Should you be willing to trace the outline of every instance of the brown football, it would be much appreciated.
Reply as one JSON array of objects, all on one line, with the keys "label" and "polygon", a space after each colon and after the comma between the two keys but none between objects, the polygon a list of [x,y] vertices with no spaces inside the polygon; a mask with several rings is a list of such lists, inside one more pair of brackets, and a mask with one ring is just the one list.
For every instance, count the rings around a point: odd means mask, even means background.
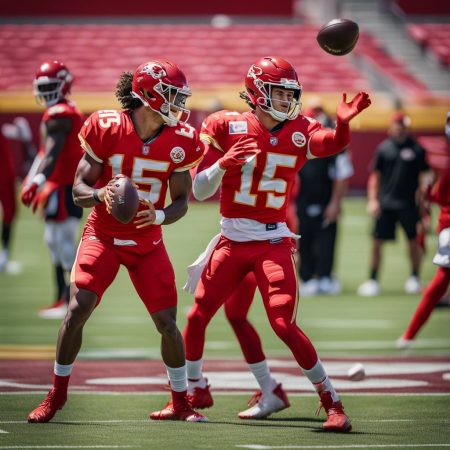
[{"label": "brown football", "polygon": [[139,195],[130,178],[123,175],[118,177],[114,181],[115,190],[111,213],[117,220],[125,224],[129,223],[136,215],[139,205]]},{"label": "brown football", "polygon": [[337,56],[345,55],[351,52],[357,43],[359,36],[359,27],[357,23],[347,19],[334,19],[322,27],[319,31],[316,38],[321,48],[328,53]]}]

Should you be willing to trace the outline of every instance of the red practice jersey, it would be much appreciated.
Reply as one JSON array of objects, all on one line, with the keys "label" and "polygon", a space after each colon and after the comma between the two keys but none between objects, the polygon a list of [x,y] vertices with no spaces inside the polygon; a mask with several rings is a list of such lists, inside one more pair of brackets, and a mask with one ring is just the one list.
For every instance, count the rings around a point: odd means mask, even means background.
[{"label": "red practice jersey", "polygon": [[287,120],[279,131],[271,132],[265,128],[251,111],[242,114],[228,111],[220,111],[209,116],[203,123],[200,136],[202,141],[206,142],[225,153],[241,138],[249,136],[255,139],[261,152],[254,158],[241,167],[232,167],[227,170],[222,180],[220,196],[220,208],[222,216],[228,218],[248,218],[264,223],[284,222],[286,218],[289,192],[295,180],[297,173],[307,160],[311,136],[322,127],[316,120],[301,115],[294,120]]},{"label": "red practice jersey", "polygon": [[78,164],[83,154],[77,136],[84,121],[84,117],[73,102],[69,101],[64,101],[46,109],[41,122],[41,142],[40,152],[45,152],[46,128],[45,123],[53,119],[70,119],[72,123],[71,130],[67,137],[63,148],[58,156],[55,167],[48,180],[59,185],[72,185]]},{"label": "red practice jersey", "polygon": [[[117,174],[123,174],[131,178],[139,187],[139,197],[150,200],[154,205],[156,209],[162,209],[165,204],[168,182],[172,172],[181,172],[186,171],[197,165],[203,157],[203,144],[199,141],[197,133],[194,128],[187,124],[179,124],[175,127],[163,126],[159,134],[148,143],[144,143],[139,137],[135,130],[129,111],[103,110],[94,113],[86,120],[79,134],[81,145],[86,152],[96,161],[104,165],[104,170],[96,186],[103,187]],[[94,206],[87,223],[100,231],[118,239],[157,238],[161,235],[161,225],[152,225],[138,230],[133,222],[122,224],[107,212],[104,203]],[[140,210],[148,207],[141,205]]]},{"label": "red practice jersey", "polygon": [[439,177],[436,183],[433,187],[431,194],[431,200],[440,205],[441,209],[438,219],[438,223],[437,227],[439,232],[444,229],[450,227],[450,168],[447,168],[440,172]]}]

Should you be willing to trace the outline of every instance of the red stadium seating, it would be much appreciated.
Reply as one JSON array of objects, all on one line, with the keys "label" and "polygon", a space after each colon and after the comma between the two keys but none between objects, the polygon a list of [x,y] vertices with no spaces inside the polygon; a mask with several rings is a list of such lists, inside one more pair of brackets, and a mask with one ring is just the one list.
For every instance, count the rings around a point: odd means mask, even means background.
[{"label": "red stadium seating", "polygon": [[60,59],[66,63],[76,77],[76,87],[78,91],[112,91],[122,70],[132,70],[145,60],[163,56],[176,61],[185,71],[193,89],[226,84],[241,84],[250,63],[263,55],[281,54],[297,68],[302,83],[306,91],[354,91],[370,88],[370,83],[351,63],[348,58],[338,58],[327,54],[320,49],[315,40],[317,27],[309,25],[236,25],[223,29],[205,25],[78,25],[47,24],[43,25],[1,25],[0,30],[0,53],[2,61],[0,68],[0,91],[13,91],[29,89],[34,72],[41,61],[51,58]]},{"label": "red stadium seating", "polygon": [[380,72],[392,83],[398,88],[411,94],[420,94],[427,91],[426,86],[420,81],[415,78],[400,61],[395,59],[386,51],[381,43],[373,36],[364,32],[360,37],[358,45],[355,49],[355,53],[360,57],[369,60],[376,69]]},{"label": "red stadium seating", "polygon": [[443,64],[450,67],[450,24],[446,23],[434,23],[432,24],[412,24],[408,26],[408,31],[411,36],[421,46],[425,49],[428,49],[433,52],[438,60]]}]

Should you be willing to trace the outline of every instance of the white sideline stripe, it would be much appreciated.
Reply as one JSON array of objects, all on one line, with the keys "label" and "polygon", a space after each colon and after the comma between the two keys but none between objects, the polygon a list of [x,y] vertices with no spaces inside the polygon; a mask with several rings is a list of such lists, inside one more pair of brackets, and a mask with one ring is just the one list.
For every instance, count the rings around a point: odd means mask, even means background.
[{"label": "white sideline stripe", "polygon": [[[441,396],[450,396],[450,392],[446,393],[437,392],[421,393],[409,393],[369,392],[363,392],[359,393],[355,392],[345,392],[341,395],[345,397],[353,397],[380,396],[415,397],[428,396],[432,397]],[[70,392],[70,395],[98,395],[102,396],[106,395],[115,396],[122,396],[126,395],[131,396],[140,396],[144,395],[149,396],[169,396],[168,392],[160,391],[138,391],[128,392],[106,391],[88,391],[86,392],[80,391],[78,392]],[[30,391],[22,391],[0,392],[0,396],[17,395],[46,395],[49,390],[42,390]],[[254,394],[254,390],[242,391],[222,391],[214,391],[214,395],[218,396],[237,395],[247,396]],[[291,397],[316,397],[317,393],[308,393],[288,392]]]},{"label": "white sideline stripe", "polygon": [[44,445],[36,446],[25,445],[23,446],[0,446],[0,449],[92,449],[101,448],[101,449],[124,448],[136,448],[136,445]]},{"label": "white sideline stripe", "polygon": [[10,433],[4,430],[0,429],[0,434],[8,434]]},{"label": "white sideline stripe", "polygon": [[291,445],[279,446],[259,445],[255,444],[245,445],[236,445],[236,447],[246,448],[251,449],[257,450],[280,449],[337,449],[360,448],[402,448],[445,447],[450,447],[450,444],[447,443],[443,444],[388,444],[346,445]]},{"label": "white sideline stripe", "polygon": [[[108,420],[74,420],[58,421],[58,423],[71,424],[104,424],[137,423],[146,423],[144,424],[154,423],[146,419],[110,419]],[[424,423],[427,421],[423,419],[409,419],[359,419],[352,417],[352,422],[354,423],[358,422],[371,423],[393,423],[416,422]],[[0,421],[0,424],[28,424],[27,420],[21,420],[19,421]],[[429,421],[435,423],[450,423],[450,419],[442,419],[430,418]],[[240,421],[236,423],[241,423]]]}]

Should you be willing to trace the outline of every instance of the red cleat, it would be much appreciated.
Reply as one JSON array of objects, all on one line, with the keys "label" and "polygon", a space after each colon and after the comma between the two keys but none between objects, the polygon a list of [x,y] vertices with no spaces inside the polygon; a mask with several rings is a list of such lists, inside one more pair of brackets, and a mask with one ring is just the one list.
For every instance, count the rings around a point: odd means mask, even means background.
[{"label": "red cleat", "polygon": [[207,418],[201,414],[197,412],[192,408],[188,399],[184,397],[183,401],[177,401],[176,403],[171,400],[166,405],[162,410],[153,412],[148,417],[153,420],[176,420],[192,422],[206,422]]},{"label": "red cleat", "polygon": [[205,388],[198,387],[194,388],[193,393],[188,396],[192,407],[199,409],[209,408],[213,406],[214,402],[213,398],[210,391],[210,386],[208,383]]},{"label": "red cleat", "polygon": [[50,421],[54,416],[58,410],[62,409],[67,399],[67,391],[58,391],[54,388],[52,388],[47,395],[46,399],[36,408],[29,414],[27,419],[29,423],[45,423]]},{"label": "red cleat", "polygon": [[322,406],[324,408],[327,415],[327,421],[323,423],[323,429],[327,431],[340,432],[350,432],[352,428],[351,421],[345,413],[341,401],[333,402],[331,394],[329,391],[323,391],[319,393],[321,404],[317,412],[317,416]]}]

